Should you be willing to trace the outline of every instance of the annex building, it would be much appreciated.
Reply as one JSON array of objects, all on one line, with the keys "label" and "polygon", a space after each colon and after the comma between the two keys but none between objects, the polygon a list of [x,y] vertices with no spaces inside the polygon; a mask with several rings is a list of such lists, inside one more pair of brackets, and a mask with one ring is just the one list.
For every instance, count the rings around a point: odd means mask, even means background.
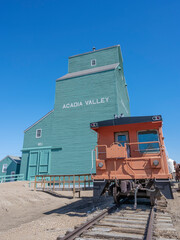
[{"label": "annex building", "polygon": [[90,122],[95,122],[103,120],[111,119],[116,115],[130,116],[129,101],[126,82],[124,77],[122,56],[120,46],[116,46],[110,47],[85,53],[70,57],[68,61],[68,73],[56,80],[55,102],[53,110],[49,112],[38,121],[24,131],[24,142],[22,152],[22,160],[20,173],[24,173],[25,179],[29,180],[38,174],[79,174],[95,172],[95,167],[92,171],[91,152],[96,144],[96,134],[90,128]]}]

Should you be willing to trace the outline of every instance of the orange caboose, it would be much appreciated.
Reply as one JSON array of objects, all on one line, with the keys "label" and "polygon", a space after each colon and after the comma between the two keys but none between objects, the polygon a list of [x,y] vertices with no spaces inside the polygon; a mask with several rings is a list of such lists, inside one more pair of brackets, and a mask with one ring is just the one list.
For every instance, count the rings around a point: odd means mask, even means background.
[{"label": "orange caboose", "polygon": [[168,198],[173,198],[173,196],[169,180],[172,176],[169,174],[162,130],[162,118],[159,114],[158,116],[128,117],[122,117],[104,121],[90,123],[91,130],[92,129],[98,133],[98,144],[95,148],[96,168],[96,175],[93,175],[94,183],[94,195],[96,196],[102,194],[106,191],[113,195],[115,202],[119,202],[120,198],[129,195],[139,196],[150,197],[152,205],[154,202],[155,198],[159,196],[160,191]]}]

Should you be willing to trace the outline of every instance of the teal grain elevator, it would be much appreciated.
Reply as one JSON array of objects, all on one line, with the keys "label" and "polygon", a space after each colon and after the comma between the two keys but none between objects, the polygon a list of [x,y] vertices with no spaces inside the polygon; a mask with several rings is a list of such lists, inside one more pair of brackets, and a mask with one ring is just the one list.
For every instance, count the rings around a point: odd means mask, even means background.
[{"label": "teal grain elevator", "polygon": [[[116,115],[130,116],[129,105],[129,100],[126,83],[123,71],[123,62],[120,47],[118,44],[117,46],[110,47],[85,53],[70,57],[68,63],[68,73],[56,80],[56,88],[54,109],[41,118],[41,119],[25,130],[22,154],[21,173],[25,173],[25,179],[31,179],[38,174],[77,174],[90,173],[92,165],[91,158],[91,150],[96,146],[96,134],[89,129],[90,122],[111,119]],[[95,172],[95,167],[92,171]]]}]

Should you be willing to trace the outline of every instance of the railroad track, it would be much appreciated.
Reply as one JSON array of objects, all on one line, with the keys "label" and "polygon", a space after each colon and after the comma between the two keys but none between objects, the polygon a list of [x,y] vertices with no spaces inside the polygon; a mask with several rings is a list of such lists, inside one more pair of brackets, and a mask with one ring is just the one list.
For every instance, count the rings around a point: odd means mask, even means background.
[{"label": "railroad track", "polygon": [[72,232],[67,232],[64,237],[58,237],[57,240],[93,240],[112,239],[139,240],[162,240],[169,239],[173,240],[178,238],[172,223],[171,217],[166,213],[164,213],[165,203],[162,201],[153,207],[147,204],[138,204],[137,209],[133,209],[133,204],[121,203],[120,206],[114,206],[104,210],[99,213],[98,211],[93,214],[93,218],[89,220],[85,223],[78,227]]}]

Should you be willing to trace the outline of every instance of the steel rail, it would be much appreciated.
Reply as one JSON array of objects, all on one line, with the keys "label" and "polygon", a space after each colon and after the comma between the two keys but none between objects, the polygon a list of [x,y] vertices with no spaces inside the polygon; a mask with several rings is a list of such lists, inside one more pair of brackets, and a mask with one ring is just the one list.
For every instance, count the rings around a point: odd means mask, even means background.
[{"label": "steel rail", "polygon": [[[92,219],[83,224],[82,225],[71,232],[67,233],[65,236],[61,237],[62,236],[57,237],[57,240],[73,240],[78,237],[86,230],[93,226],[94,224],[102,219],[107,215],[113,212],[114,211],[127,201],[127,198],[124,198],[119,204],[109,208],[105,210],[96,216]],[[154,222],[155,212],[156,207],[155,206],[151,208],[151,209],[147,223],[146,231],[144,234],[144,240],[152,240],[153,238],[153,226]],[[156,206],[156,203],[155,204]]]},{"label": "steel rail", "polygon": [[118,206],[112,206],[114,207],[110,207],[110,208],[105,210],[101,213],[96,216],[92,219],[88,221],[81,226],[77,228],[73,231],[67,234],[63,237],[57,237],[57,240],[73,240],[81,234],[86,230],[89,228],[98,221],[102,219],[105,216],[109,214],[113,211],[117,209]]},{"label": "steel rail", "polygon": [[152,240],[153,238],[153,228],[155,213],[155,207],[154,205],[151,209],[151,210],[148,221],[147,226],[146,235],[145,240]]}]

